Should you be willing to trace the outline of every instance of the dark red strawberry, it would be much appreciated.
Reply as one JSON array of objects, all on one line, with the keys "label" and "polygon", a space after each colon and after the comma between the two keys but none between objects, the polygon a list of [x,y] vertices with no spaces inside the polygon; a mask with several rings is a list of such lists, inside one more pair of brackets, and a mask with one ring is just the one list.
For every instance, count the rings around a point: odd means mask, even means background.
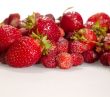
[{"label": "dark red strawberry", "polygon": [[100,58],[100,62],[105,66],[110,66],[110,52],[106,52],[102,54]]},{"label": "dark red strawberry", "polygon": [[55,68],[57,65],[56,61],[57,49],[56,45],[54,45],[50,48],[52,49],[49,49],[48,53],[46,55],[42,55],[41,60],[41,62],[45,67],[50,68]]},{"label": "dark red strawberry", "polygon": [[47,14],[44,16],[51,18],[54,22],[55,20],[55,18],[53,14]]},{"label": "dark red strawberry", "polygon": [[82,64],[84,61],[84,59],[82,55],[78,53],[72,53],[71,56],[72,56],[72,60],[73,66],[77,66]]},{"label": "dark red strawberry", "polygon": [[25,37],[27,36],[23,37],[14,42],[8,50],[7,54],[6,55],[6,60],[7,64],[9,64],[10,66],[17,67],[21,67],[19,68],[23,67],[27,67],[32,65],[39,61],[39,60],[41,56],[41,47],[38,41],[36,41],[33,39],[29,37]]},{"label": "dark red strawberry", "polygon": [[97,61],[98,59],[98,54],[92,50],[89,50],[83,53],[84,61],[88,63],[93,63]]},{"label": "dark red strawberry", "polygon": [[106,13],[100,12],[102,13],[97,13],[89,17],[86,23],[86,27],[90,28],[97,22],[99,22],[100,27],[106,27],[107,29],[110,28],[110,19],[109,15],[106,14]]},{"label": "dark red strawberry", "polygon": [[67,34],[67,32],[72,32],[76,30],[78,30],[82,28],[83,28],[83,20],[80,14],[77,12],[71,11],[73,12],[68,12],[64,13],[60,20],[60,25],[64,30]]},{"label": "dark red strawberry", "polygon": [[86,28],[82,28],[84,29],[81,29],[77,32],[74,34],[73,35],[71,38],[71,39],[81,41],[87,44],[88,44],[88,49],[90,49],[94,48],[95,44],[96,46],[97,37],[94,31],[90,29]]},{"label": "dark red strawberry", "polygon": [[12,13],[14,14],[10,14],[8,18],[6,18],[3,22],[4,24],[11,25],[15,27],[18,27],[19,25],[20,19],[20,15],[17,13]]},{"label": "dark red strawberry", "polygon": [[42,17],[44,18],[39,18],[37,22],[37,26],[38,34],[47,35],[48,39],[54,42],[57,42],[60,36],[60,32],[58,26],[57,25],[51,18],[47,17]]},{"label": "dark red strawberry", "polygon": [[64,52],[68,52],[68,44],[69,44],[68,40],[64,39],[66,38],[60,37],[57,43],[58,54],[59,53]]},{"label": "dark red strawberry", "polygon": [[72,53],[82,53],[88,50],[88,44],[85,43],[80,41],[70,41],[69,44],[69,52]]},{"label": "dark red strawberry", "polygon": [[9,47],[13,42],[21,37],[21,35],[20,31],[16,28],[9,25],[1,25],[0,28],[0,52],[1,52],[9,48]]},{"label": "dark red strawberry", "polygon": [[56,58],[57,63],[60,68],[63,69],[67,69],[71,68],[73,64],[72,63],[72,57],[69,53],[65,52],[61,53],[59,53]]}]

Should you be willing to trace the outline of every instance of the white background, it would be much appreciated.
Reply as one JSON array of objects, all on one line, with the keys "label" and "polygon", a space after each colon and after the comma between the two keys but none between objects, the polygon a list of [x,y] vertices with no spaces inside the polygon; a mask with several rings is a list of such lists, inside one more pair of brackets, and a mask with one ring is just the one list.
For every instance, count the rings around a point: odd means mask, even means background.
[{"label": "white background", "polygon": [[[0,97],[110,97],[110,67],[105,67],[100,64],[97,62],[98,63],[90,64],[84,64],[78,67],[74,67],[68,70],[62,70],[58,68],[56,69],[47,69],[40,65],[36,65],[28,68],[16,69],[3,64],[0,64]],[[105,12],[110,15],[110,1],[108,0],[0,0],[0,21],[1,21],[11,13],[18,12],[21,14],[22,19],[33,12],[39,11],[42,14],[48,13],[52,13],[54,14],[56,18],[61,15],[66,8],[73,6],[75,10],[79,12],[83,17],[85,22],[89,16],[97,12]]]}]

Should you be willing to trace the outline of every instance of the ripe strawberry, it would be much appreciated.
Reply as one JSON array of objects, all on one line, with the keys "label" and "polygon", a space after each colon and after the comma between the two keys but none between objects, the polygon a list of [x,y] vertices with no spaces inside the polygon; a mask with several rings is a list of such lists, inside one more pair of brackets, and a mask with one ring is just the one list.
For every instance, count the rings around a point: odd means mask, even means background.
[{"label": "ripe strawberry", "polygon": [[42,55],[41,60],[41,62],[45,67],[50,68],[55,68],[57,65],[56,61],[57,49],[56,45],[51,46],[53,47],[48,51],[48,54],[44,55]]},{"label": "ripe strawberry", "polygon": [[106,52],[102,54],[100,58],[100,62],[105,66],[110,66],[110,52]]},{"label": "ripe strawberry", "polygon": [[18,67],[25,67],[30,66],[34,64],[39,61],[39,60],[41,56],[41,48],[39,42],[34,40],[35,39],[33,39],[29,37],[25,36],[21,38],[14,42],[8,50],[8,51],[6,55],[6,60],[7,64],[11,65],[9,66]]},{"label": "ripe strawberry", "polygon": [[60,36],[60,32],[58,26],[57,25],[51,18],[47,17],[42,17],[44,18],[39,18],[37,22],[37,26],[38,34],[47,35],[48,39],[52,41],[53,42],[57,42]]},{"label": "ripe strawberry", "polygon": [[13,42],[21,37],[21,35],[20,31],[16,28],[9,25],[1,25],[0,28],[0,53],[3,51],[7,50]]},{"label": "ripe strawberry", "polygon": [[110,19],[109,15],[106,14],[106,13],[100,12],[102,13],[97,13],[89,17],[86,23],[86,27],[90,28],[97,22],[99,22],[100,27],[106,27],[108,29],[110,26]]},{"label": "ripe strawberry", "polygon": [[73,66],[77,66],[82,64],[84,61],[84,59],[82,55],[78,53],[72,53],[71,56],[72,56],[72,60]]},{"label": "ripe strawberry", "polygon": [[61,52],[63,53],[59,53],[56,58],[57,63],[60,68],[63,69],[67,69],[71,68],[73,64],[72,63],[72,57],[69,53],[65,52]]},{"label": "ripe strawberry", "polygon": [[88,50],[88,44],[85,43],[80,41],[70,41],[69,44],[69,52],[72,53],[82,53]]},{"label": "ripe strawberry", "polygon": [[98,54],[92,50],[89,50],[83,53],[84,61],[88,63],[93,63],[97,61],[98,59]]},{"label": "ripe strawberry", "polygon": [[82,28],[84,29],[81,29],[77,32],[74,34],[73,35],[71,38],[71,39],[76,40],[82,41],[83,42],[87,44],[88,45],[88,49],[90,49],[94,48],[95,44],[96,44],[97,38],[95,32],[93,30],[86,28]]},{"label": "ripe strawberry", "polygon": [[64,52],[68,52],[68,44],[69,44],[68,40],[64,39],[66,38],[60,37],[57,43],[58,54],[59,53]]},{"label": "ripe strawberry", "polygon": [[82,28],[83,28],[83,20],[81,16],[78,12],[68,12],[64,13],[60,20],[60,25],[64,30],[66,33],[76,31],[74,30],[78,30]]}]

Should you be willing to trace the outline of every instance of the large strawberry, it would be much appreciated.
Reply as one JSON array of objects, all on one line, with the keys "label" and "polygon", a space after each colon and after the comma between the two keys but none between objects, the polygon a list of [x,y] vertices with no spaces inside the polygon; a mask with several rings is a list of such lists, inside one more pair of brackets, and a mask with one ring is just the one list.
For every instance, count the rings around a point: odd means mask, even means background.
[{"label": "large strawberry", "polygon": [[9,48],[10,45],[16,40],[21,37],[21,35],[20,31],[16,28],[9,25],[1,25],[0,28],[0,52],[1,52]]},{"label": "large strawberry", "polygon": [[42,17],[38,19],[37,24],[37,33],[45,36],[46,35],[50,41],[51,40],[53,42],[57,42],[60,36],[60,31],[57,25],[51,18],[47,17]]},{"label": "large strawberry", "polygon": [[32,38],[26,36],[24,37],[23,37],[14,42],[8,50],[7,54],[6,55],[6,63],[10,65],[10,66],[17,67],[25,67],[30,66],[34,64],[39,61],[39,60],[41,56],[41,47],[39,43],[40,42],[36,40],[36,41]]},{"label": "large strawberry", "polygon": [[73,32],[74,30],[78,30],[83,27],[83,20],[80,14],[77,12],[71,11],[73,12],[67,11],[68,12],[64,13],[60,20],[60,24],[62,28],[63,28],[65,32]]},{"label": "large strawberry", "polygon": [[101,28],[102,27],[106,27],[108,29],[110,26],[110,19],[109,15],[105,14],[107,13],[100,12],[102,13],[97,13],[89,17],[86,23],[86,27],[90,28],[97,22],[99,22]]}]

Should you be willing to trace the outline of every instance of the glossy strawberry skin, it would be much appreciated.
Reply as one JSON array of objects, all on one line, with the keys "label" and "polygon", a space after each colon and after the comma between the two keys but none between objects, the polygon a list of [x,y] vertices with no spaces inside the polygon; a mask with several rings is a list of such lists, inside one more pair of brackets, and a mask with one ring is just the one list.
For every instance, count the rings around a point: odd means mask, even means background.
[{"label": "glossy strawberry skin", "polygon": [[70,41],[69,44],[69,52],[72,53],[82,53],[88,50],[88,44],[85,43],[80,41]]},{"label": "glossy strawberry skin", "polygon": [[66,38],[60,37],[57,43],[58,54],[59,53],[64,52],[68,52],[68,44],[69,44],[68,40],[64,39]]},{"label": "glossy strawberry skin", "polygon": [[102,13],[97,13],[89,17],[86,23],[86,27],[89,28],[93,27],[91,26],[93,25],[97,22],[99,22],[99,23],[101,27],[105,27],[110,28],[110,18],[106,13],[100,12]]},{"label": "glossy strawberry skin", "polygon": [[41,56],[41,48],[38,42],[33,39],[29,37],[23,37],[19,39],[13,43],[9,49],[6,55],[6,60],[7,64],[11,65],[10,66],[22,68],[20,67],[27,67],[32,65],[39,61],[39,60]]},{"label": "glossy strawberry skin", "polygon": [[65,52],[61,52],[63,53],[59,53],[56,58],[57,63],[60,68],[63,69],[67,69],[71,68],[73,64],[72,63],[72,57],[69,53]]},{"label": "glossy strawberry skin", "polygon": [[78,12],[66,12],[68,13],[64,13],[62,17],[61,16],[60,25],[64,30],[66,32],[72,32],[76,30],[80,30],[78,29],[83,28],[83,20],[81,16]]},{"label": "glossy strawberry skin", "polygon": [[100,62],[105,66],[110,66],[110,52],[106,52],[102,54],[100,58]]},{"label": "glossy strawberry skin", "polygon": [[57,25],[51,18],[47,17],[41,17],[43,18],[39,18],[37,22],[37,25],[38,33],[43,35],[47,35],[48,39],[54,42],[57,42],[61,34],[60,33],[59,29]]},{"label": "glossy strawberry skin", "polygon": [[16,28],[9,25],[2,25],[0,28],[0,52],[7,50],[14,41],[18,39],[22,36],[19,30]]},{"label": "glossy strawberry skin", "polygon": [[98,59],[98,54],[92,50],[89,50],[83,53],[84,61],[88,63],[93,63],[97,61]]},{"label": "glossy strawberry skin", "polygon": [[73,66],[77,66],[82,64],[84,61],[84,59],[82,55],[78,53],[72,53],[71,56],[72,56],[72,60]]}]

